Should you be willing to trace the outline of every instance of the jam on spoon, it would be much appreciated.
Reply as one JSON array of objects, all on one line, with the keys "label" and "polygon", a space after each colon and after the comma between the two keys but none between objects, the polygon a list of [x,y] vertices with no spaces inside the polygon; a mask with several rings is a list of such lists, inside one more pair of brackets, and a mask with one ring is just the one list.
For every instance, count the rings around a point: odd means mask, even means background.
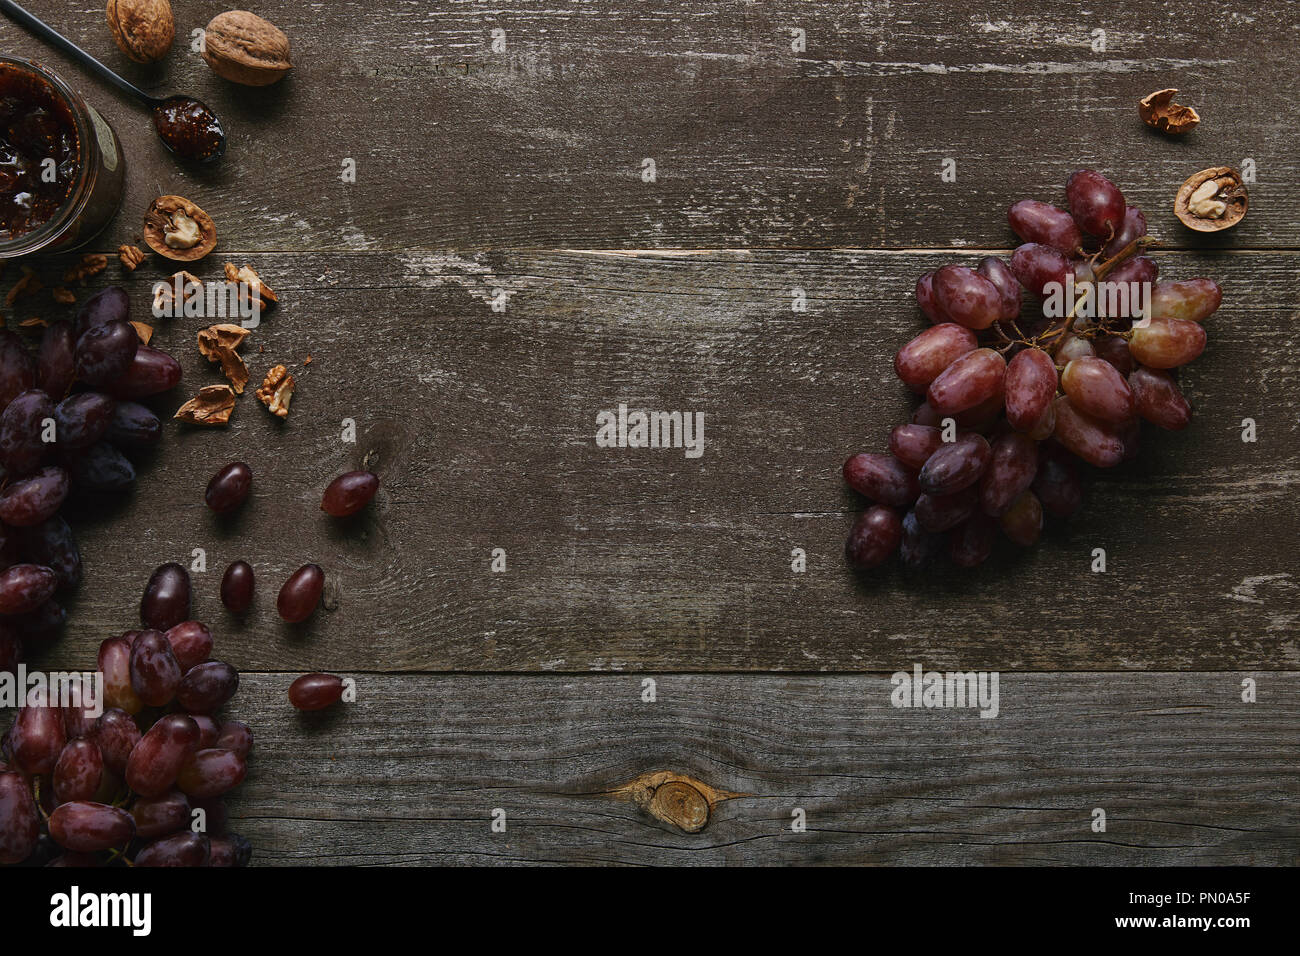
[{"label": "jam on spoon", "polygon": [[219,154],[224,145],[224,133],[216,116],[201,102],[185,96],[173,96],[159,103],[153,110],[154,124],[158,135],[174,154],[184,159],[202,161],[210,159]]}]

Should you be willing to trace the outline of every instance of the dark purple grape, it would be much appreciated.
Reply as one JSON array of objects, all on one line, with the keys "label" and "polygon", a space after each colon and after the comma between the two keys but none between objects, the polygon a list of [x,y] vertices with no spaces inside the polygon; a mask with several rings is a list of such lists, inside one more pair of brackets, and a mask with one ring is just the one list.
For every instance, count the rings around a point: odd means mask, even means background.
[{"label": "dark purple grape", "polygon": [[232,563],[225,571],[220,586],[220,594],[222,602],[229,611],[236,614],[244,614],[252,604],[255,587],[255,578],[252,566],[243,560]]},{"label": "dark purple grape", "polygon": [[151,840],[172,834],[188,827],[190,820],[190,805],[186,795],[174,789],[153,797],[140,797],[135,800],[130,811],[136,826],[136,834],[140,839]]},{"label": "dark purple grape", "polygon": [[57,586],[57,577],[49,567],[32,564],[17,564],[0,572],[0,615],[21,615],[35,610],[52,596]]},{"label": "dark purple grape", "polygon": [[163,706],[171,702],[176,695],[183,678],[181,669],[166,635],[156,630],[144,630],[132,644],[130,663],[131,684],[137,695],[147,706]]},{"label": "dark purple grape", "polygon": [[1058,517],[1069,517],[1082,505],[1083,488],[1074,464],[1062,449],[1041,446],[1039,468],[1031,488],[1047,512]]},{"label": "dark purple grape", "polygon": [[74,534],[68,524],[60,515],[56,514],[39,525],[23,530],[22,539],[26,552],[33,562],[51,568],[57,577],[57,586],[61,589],[73,588],[80,582],[82,574],[82,562]]},{"label": "dark purple grape", "polygon": [[135,831],[134,822],[127,811],[104,804],[87,801],[77,801],[61,804],[49,817],[49,831],[52,839],[66,849],[82,852],[95,852],[124,846],[133,836]]},{"label": "dark purple grape", "polygon": [[110,707],[99,717],[92,737],[101,751],[105,767],[115,775],[124,777],[131,752],[141,739],[141,733],[135,722],[127,712],[117,707]]},{"label": "dark purple grape", "polygon": [[169,714],[160,718],[138,742],[131,753],[126,766],[125,777],[128,786],[139,795],[152,797],[161,795],[173,786],[181,767],[195,750],[200,736],[199,728],[192,718],[181,714]]},{"label": "dark purple grape", "polygon": [[67,394],[75,379],[75,338],[72,325],[67,320],[59,320],[50,324],[44,331],[37,355],[36,385],[54,400],[61,399]]},{"label": "dark purple grape", "polygon": [[54,515],[67,497],[70,485],[68,472],[58,466],[49,466],[9,485],[0,494],[0,521],[11,527],[33,527],[46,521]]},{"label": "dark purple grape", "polygon": [[935,302],[945,315],[949,316],[953,322],[971,329],[981,330],[986,328],[1001,316],[1003,305],[999,290],[990,280],[965,266],[947,265],[936,271],[932,280]]},{"label": "dark purple grape", "polygon": [[1024,547],[1032,546],[1037,541],[1043,526],[1043,508],[1039,500],[1032,491],[1027,490],[1020,495],[1000,517],[999,523],[1004,533],[1010,540]]},{"label": "dark purple grape", "polygon": [[128,489],[135,483],[136,475],[134,466],[109,442],[98,442],[69,463],[71,478],[78,488],[93,492],[120,492]]},{"label": "dark purple grape", "polygon": [[182,379],[182,370],[180,364],[166,352],[140,344],[130,367],[124,374],[108,386],[106,390],[115,397],[122,400],[136,400],[164,392],[176,386]]},{"label": "dark purple grape", "polygon": [[0,412],[18,395],[33,388],[36,381],[36,373],[35,362],[20,338],[10,330],[0,327]]},{"label": "dark purple grape", "polygon": [[107,433],[108,440],[115,445],[128,448],[145,448],[156,444],[161,438],[162,428],[160,420],[148,407],[135,402],[123,401],[117,403]]},{"label": "dark purple grape", "polygon": [[197,749],[209,749],[215,746],[220,732],[220,725],[209,715],[190,712],[189,715],[199,728],[200,736]]},{"label": "dark purple grape", "polygon": [[75,321],[74,334],[77,339],[91,328],[115,322],[129,322],[129,297],[123,288],[116,286],[110,286],[88,298],[79,310]]},{"label": "dark purple grape", "polygon": [[1018,497],[1029,488],[1037,471],[1038,465],[1037,442],[1020,432],[1009,432],[996,437],[991,447],[992,454],[989,464],[980,481],[980,498],[982,510],[988,515],[997,516],[1005,512]]},{"label": "dark purple grape", "polygon": [[1066,194],[1071,214],[1083,231],[1108,242],[1117,235],[1123,224],[1128,207],[1120,190],[1105,177],[1093,170],[1081,169],[1074,172],[1067,181]]},{"label": "dark purple grape", "polygon": [[1009,363],[1005,378],[1005,404],[1007,419],[1011,427],[1028,433],[1050,408],[1058,388],[1058,374],[1052,359],[1045,351],[1035,348],[1028,348],[1018,353]]},{"label": "dark purple grape", "polygon": [[373,498],[379,489],[379,477],[372,472],[360,470],[345,473],[334,479],[326,489],[322,497],[321,510],[335,517],[347,517],[363,509]]},{"label": "dark purple grape", "polygon": [[1050,285],[1055,284],[1063,290],[1067,280],[1074,272],[1073,266],[1063,253],[1050,246],[1034,243],[1025,243],[1017,248],[1012,256],[1010,267],[1015,276],[1024,287],[1041,298],[1046,298]]},{"label": "dark purple grape", "polygon": [[[338,703],[341,699],[344,689],[344,682],[339,676],[321,673],[312,673],[301,676],[293,681],[288,690],[288,697],[292,706],[299,710],[306,711],[320,710]],[[877,507],[870,509],[868,513],[887,511],[893,512],[886,508]]]},{"label": "dark purple grape", "polygon": [[40,836],[40,818],[28,780],[16,772],[0,772],[0,865],[11,865],[23,862],[36,850]]},{"label": "dark purple grape", "polygon": [[57,440],[61,450],[87,448],[104,438],[112,421],[117,403],[109,396],[96,392],[81,392],[63,399],[54,410]]},{"label": "dark purple grape", "polygon": [[324,572],[317,564],[306,564],[291,575],[282,587],[277,598],[277,610],[282,619],[290,623],[297,623],[305,620],[313,614],[320,601],[324,585]]},{"label": "dark purple grape", "polygon": [[939,427],[910,424],[896,426],[891,430],[889,445],[891,454],[911,470],[919,471],[932,454],[942,445],[942,431]]},{"label": "dark purple grape", "polygon": [[229,513],[239,508],[249,496],[253,476],[251,468],[244,462],[237,461],[226,465],[213,476],[208,485],[205,494],[205,503],[213,511],[219,513]]},{"label": "dark purple grape", "polygon": [[101,643],[98,654],[98,669],[103,675],[105,704],[111,708],[119,708],[129,714],[136,714],[145,706],[135,692],[131,680],[130,661],[132,642],[124,636],[106,639]]},{"label": "dark purple grape", "polygon": [[1079,228],[1071,215],[1058,207],[1035,200],[1022,200],[1012,205],[1008,211],[1008,222],[1012,229],[1022,241],[1050,246],[1068,256],[1076,253],[1082,245],[1083,239]]},{"label": "dark purple grape", "polygon": [[128,322],[110,322],[88,329],[76,342],[76,364],[78,378],[94,387],[103,387],[121,378],[132,365],[140,344],[139,335]]},{"label": "dark purple grape", "polygon": [[899,548],[900,562],[907,568],[919,568],[929,563],[943,548],[943,536],[925,530],[920,524],[915,511],[909,511],[902,520],[902,534]]},{"label": "dark purple grape", "polygon": [[998,290],[1002,306],[1000,320],[1011,320],[1018,317],[1021,310],[1022,288],[1018,280],[1003,260],[995,256],[990,256],[981,260],[976,272],[990,281]]},{"label": "dark purple grape", "polygon": [[237,720],[230,720],[222,724],[216,741],[213,746],[218,749],[230,750],[247,759],[253,744],[253,734],[249,725]]},{"label": "dark purple grape", "polygon": [[141,867],[204,867],[208,865],[210,852],[208,838],[191,832],[183,832],[159,839],[147,845],[135,856],[134,865]]},{"label": "dark purple grape", "polygon": [[21,393],[12,400],[0,415],[0,464],[10,477],[25,475],[40,467],[51,450],[51,444],[43,438],[55,436],[47,434],[46,422],[55,417],[55,408],[47,394],[41,390],[33,389]]},{"label": "dark purple grape", "polygon": [[209,862],[209,867],[216,868],[243,867],[248,865],[252,854],[252,845],[247,839],[237,834],[231,834],[227,836],[210,838],[211,848]]},{"label": "dark purple grape", "polygon": [[991,451],[988,442],[979,434],[966,434],[958,437],[953,442],[942,444],[928,460],[919,475],[918,481],[922,490],[932,496],[950,495],[974,484],[980,479],[991,459]]},{"label": "dark purple grape", "polygon": [[1165,430],[1181,430],[1190,423],[1192,410],[1172,376],[1166,371],[1137,366],[1128,377],[1128,383],[1133,393],[1135,408],[1139,416]]},{"label": "dark purple grape", "polygon": [[187,673],[195,667],[207,661],[213,646],[213,639],[210,629],[199,621],[184,621],[167,630],[166,635],[183,673]]},{"label": "dark purple grape", "polygon": [[239,680],[237,671],[225,662],[211,661],[194,666],[184,677],[176,694],[177,703],[188,712],[200,714],[211,714],[227,702],[237,691]]},{"label": "dark purple grape", "polygon": [[247,770],[246,760],[238,754],[228,750],[210,749],[195,752],[182,767],[177,778],[177,787],[188,795],[201,798],[220,796],[237,786],[245,777]]},{"label": "dark purple grape", "polygon": [[953,562],[962,567],[973,568],[984,562],[991,554],[994,546],[999,525],[996,519],[978,511],[964,523],[951,531],[949,541],[949,555]]},{"label": "dark purple grape", "polygon": [[101,752],[95,743],[86,739],[77,739],[66,743],[53,770],[53,785],[55,798],[60,803],[91,800],[99,789],[104,770],[104,764]]},{"label": "dark purple grape", "polygon": [[1114,238],[1103,248],[1103,257],[1108,258],[1114,257],[1134,240],[1143,236],[1147,235],[1147,223],[1144,215],[1138,207],[1128,206],[1125,212],[1123,223]]},{"label": "dark purple grape", "polygon": [[895,506],[903,506],[911,504],[919,493],[916,474],[893,456],[885,454],[859,453],[848,458],[842,468],[843,478],[854,490],[874,501]]},{"label": "dark purple grape", "polygon": [[1119,336],[1100,336],[1093,340],[1093,345],[1096,356],[1111,364],[1124,376],[1128,377],[1132,373],[1136,366],[1126,340]]},{"label": "dark purple grape", "polygon": [[1124,459],[1124,446],[1112,423],[1101,421],[1079,410],[1068,396],[1062,395],[1055,400],[1056,425],[1053,435],[1057,442],[1080,458],[1097,467],[1114,467]]},{"label": "dark purple grape", "polygon": [[25,705],[19,708],[10,732],[11,761],[15,766],[30,775],[51,774],[67,740],[60,707],[49,705],[50,696],[47,687],[38,687],[30,692]]},{"label": "dark purple grape", "polygon": [[846,546],[846,556],[850,563],[859,568],[873,568],[881,564],[898,549],[901,540],[902,526],[899,516],[893,509],[878,505],[867,509],[857,520],[851,530]]},{"label": "dark purple grape", "polygon": [[146,627],[161,631],[165,631],[190,618],[192,595],[190,576],[183,566],[173,561],[158,567],[151,576],[145,588],[140,607],[141,621]]},{"label": "dark purple grape", "polygon": [[973,485],[951,494],[938,496],[923,494],[919,497],[914,510],[920,527],[929,533],[938,533],[949,530],[966,520],[977,511],[979,504],[978,486]]}]

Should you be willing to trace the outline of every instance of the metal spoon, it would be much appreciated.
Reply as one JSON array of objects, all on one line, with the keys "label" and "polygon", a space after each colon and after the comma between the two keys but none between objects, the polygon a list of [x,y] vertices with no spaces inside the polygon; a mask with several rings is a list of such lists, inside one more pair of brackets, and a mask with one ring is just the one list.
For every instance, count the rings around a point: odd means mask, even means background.
[{"label": "metal spoon", "polygon": [[225,152],[226,138],[218,118],[205,104],[191,97],[177,95],[161,99],[149,95],[132,84],[58,32],[11,0],[0,0],[0,11],[36,36],[72,57],[93,73],[144,103],[153,113],[155,130],[167,149],[179,158],[206,163],[218,161]]}]

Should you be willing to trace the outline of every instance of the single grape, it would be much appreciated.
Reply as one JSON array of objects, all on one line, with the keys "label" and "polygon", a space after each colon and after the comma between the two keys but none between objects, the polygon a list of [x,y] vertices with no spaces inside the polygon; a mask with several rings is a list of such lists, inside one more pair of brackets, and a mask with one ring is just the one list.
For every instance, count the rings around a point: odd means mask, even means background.
[{"label": "single grape", "polygon": [[151,576],[145,588],[140,607],[141,621],[146,627],[161,631],[165,631],[190,618],[192,591],[189,574],[183,566],[177,563],[169,562],[158,567]]},{"label": "single grape", "polygon": [[1028,290],[1041,298],[1045,298],[1049,290],[1049,286],[1054,283],[1064,289],[1067,279],[1075,272],[1070,262],[1059,250],[1049,246],[1035,243],[1027,243],[1018,247],[1012,255],[1010,267],[1017,280]]},{"label": "single grape", "polygon": [[[1207,336],[1203,327],[1196,322],[1179,319],[1152,319],[1148,325],[1135,325],[1128,345],[1133,358],[1138,362],[1151,368],[1168,369],[1187,364],[1197,358],[1205,348]],[[0,517],[4,516],[0,503]]]},{"label": "single grape", "polygon": [[846,460],[842,470],[845,481],[854,490],[872,500],[884,504],[901,507],[912,503],[919,493],[916,474],[891,455],[859,453]]},{"label": "single grape", "polygon": [[216,868],[243,867],[248,865],[252,854],[252,847],[250,841],[236,833],[221,837],[214,837],[210,839],[211,846],[209,867]]},{"label": "single grape", "polygon": [[116,707],[110,707],[101,715],[96,723],[93,738],[101,752],[105,767],[120,778],[125,776],[130,754],[141,739],[141,733],[136,723],[126,711]]},{"label": "single grape", "polygon": [[213,639],[210,629],[199,621],[184,621],[175,625],[166,632],[166,636],[183,674],[187,674],[192,669],[208,660],[213,646]]},{"label": "single grape", "polygon": [[55,573],[48,567],[32,564],[16,564],[0,572],[0,615],[19,615],[34,611],[53,595],[58,583]]},{"label": "single grape", "polygon": [[363,509],[373,498],[379,489],[379,477],[373,473],[362,469],[345,473],[334,479],[326,489],[322,497],[321,509],[333,517],[347,517]]},{"label": "single grape", "polygon": [[136,639],[131,647],[130,668],[132,686],[140,700],[149,706],[163,706],[171,702],[175,696],[182,681],[182,671],[166,635],[156,630],[145,630]]},{"label": "single grape", "polygon": [[935,300],[933,289],[933,273],[928,273],[918,279],[915,288],[915,295],[918,305],[922,311],[932,323],[943,323],[951,321],[942,311]]},{"label": "single grape", "polygon": [[0,412],[17,396],[33,388],[36,381],[36,363],[20,338],[10,330],[0,327]]},{"label": "single grape", "polygon": [[0,772],[0,865],[11,865],[23,862],[36,850],[40,836],[40,818],[28,780],[18,772]]},{"label": "single grape", "polygon": [[922,567],[931,562],[943,548],[944,540],[942,535],[928,532],[921,526],[915,511],[910,511],[903,517],[899,550],[900,561],[904,567],[915,569]]},{"label": "single grape", "polygon": [[66,320],[57,320],[49,325],[44,331],[37,355],[36,370],[36,386],[55,400],[63,398],[69,391],[76,377],[75,356],[75,338],[72,325]]},{"label": "single grape", "polygon": [[949,556],[959,567],[972,568],[984,562],[991,554],[995,543],[998,526],[997,519],[978,512],[950,532],[949,543]]},{"label": "single grape", "polygon": [[140,796],[158,797],[172,787],[181,767],[196,750],[200,734],[199,728],[192,718],[181,714],[169,714],[160,718],[139,741],[132,750],[126,766],[125,775],[127,784]]},{"label": "single grape", "polygon": [[1066,365],[1075,358],[1090,357],[1096,355],[1091,342],[1072,333],[1067,333],[1056,352],[1056,361]]},{"label": "single grape", "polygon": [[1192,410],[1172,376],[1166,371],[1139,366],[1127,378],[1133,393],[1135,408],[1139,416],[1165,430],[1181,430],[1190,423]]},{"label": "single grape", "polygon": [[209,841],[207,837],[191,832],[183,832],[164,837],[148,844],[137,853],[134,862],[135,866],[148,868],[157,867],[179,867],[194,868],[207,866],[210,858]]},{"label": "single grape", "polygon": [[91,492],[118,492],[130,489],[136,477],[134,466],[110,443],[101,441],[83,452],[69,464],[71,480],[78,487]]},{"label": "single grape", "polygon": [[1071,402],[1070,398],[1063,395],[1055,400],[1056,418],[1054,437],[1063,447],[1089,463],[1099,467],[1112,467],[1120,463],[1124,456],[1123,444],[1113,427],[1078,410]]},{"label": "single grape", "polygon": [[108,805],[86,801],[76,801],[62,804],[49,817],[49,831],[52,839],[66,849],[82,852],[95,852],[124,846],[133,836],[135,831],[133,819],[127,811]]},{"label": "single grape", "polygon": [[239,508],[248,498],[253,477],[251,468],[244,462],[238,461],[226,465],[215,474],[208,484],[205,494],[205,502],[212,511],[222,514],[231,512]]},{"label": "single grape", "polygon": [[76,315],[74,333],[78,339],[91,328],[115,322],[125,323],[129,321],[129,297],[123,288],[116,286],[109,286],[87,299]]},{"label": "single grape", "polygon": [[1144,215],[1138,207],[1126,206],[1123,222],[1115,236],[1103,249],[1103,256],[1108,259],[1116,255],[1136,239],[1147,235],[1147,223]]},{"label": "single grape", "polygon": [[1138,256],[1126,260],[1108,274],[1098,286],[1096,307],[1099,315],[1112,318],[1132,319],[1142,315],[1142,306],[1148,295],[1152,295],[1158,272],[1157,264],[1150,257]]},{"label": "single grape", "polygon": [[34,563],[48,567],[55,573],[59,590],[77,587],[82,577],[82,565],[80,553],[72,529],[60,515],[56,514],[39,525],[24,529],[20,536],[28,556]]},{"label": "single grape", "polygon": [[11,477],[25,475],[37,469],[45,460],[50,450],[50,444],[43,440],[44,423],[55,414],[54,405],[44,391],[33,389],[17,395],[0,414],[0,465]]},{"label": "single grape", "polygon": [[902,382],[915,389],[923,389],[955,361],[978,347],[976,336],[969,329],[954,323],[943,323],[931,327],[904,345],[894,358],[894,370]]},{"label": "single grape", "polygon": [[920,488],[927,494],[933,496],[949,495],[975,484],[984,472],[991,459],[991,449],[984,437],[977,434],[966,434],[949,443],[945,443],[927,460],[918,477]]},{"label": "single grape", "polygon": [[1151,306],[1153,319],[1176,319],[1199,322],[1211,316],[1218,308],[1222,300],[1222,291],[1217,282],[1207,278],[1157,283],[1152,292]]},{"label": "single grape", "polygon": [[[899,547],[902,533],[902,522],[893,508],[877,505],[866,510],[854,523],[846,543],[846,557],[852,565],[864,569],[877,567],[890,557]],[[300,677],[290,689],[290,700],[299,710],[315,710],[337,701],[343,689],[340,679],[318,674]]]},{"label": "single grape", "polygon": [[48,687],[36,687],[28,694],[25,705],[18,709],[10,733],[11,760],[15,766],[30,775],[51,774],[67,741],[60,708],[50,704]]},{"label": "single grape", "polygon": [[220,587],[220,595],[223,605],[234,614],[244,614],[251,605],[255,588],[255,575],[251,565],[242,560],[231,563],[223,575]]},{"label": "single grape", "polygon": [[103,675],[105,705],[111,708],[118,708],[128,714],[137,714],[145,707],[132,686],[130,665],[131,651],[131,641],[124,636],[105,639],[100,646],[98,656],[98,669]]},{"label": "single grape", "polygon": [[27,477],[9,484],[0,495],[0,520],[10,527],[31,527],[43,523],[54,515],[67,497],[70,486],[68,471],[56,466],[48,466]]},{"label": "single grape", "polygon": [[889,442],[890,452],[908,468],[918,471],[942,443],[942,429],[937,427],[910,424],[896,426],[891,432]]},{"label": "single grape", "polygon": [[1003,308],[1001,296],[997,287],[990,281],[969,268],[955,265],[947,265],[936,271],[932,280],[935,302],[945,315],[949,316],[954,323],[973,329],[985,329],[1000,317]]},{"label": "single grape", "polygon": [[90,328],[78,338],[76,345],[76,365],[78,378],[93,387],[102,387],[122,377],[132,365],[140,342],[138,334],[128,322],[116,321]]},{"label": "single grape", "polygon": [[1118,234],[1124,222],[1127,206],[1120,190],[1105,177],[1093,170],[1082,169],[1073,173],[1067,181],[1066,192],[1070,213],[1083,231],[1108,242]]},{"label": "single grape", "polygon": [[209,661],[195,666],[183,677],[176,695],[177,703],[188,712],[199,714],[211,714],[227,702],[237,691],[239,680],[237,671],[225,662]]},{"label": "single grape", "polygon": [[1038,469],[1038,455],[1037,442],[1020,432],[1008,432],[997,437],[991,445],[991,457],[988,465],[980,480],[980,503],[984,513],[994,516],[1002,515],[1020,495],[1029,488]]},{"label": "single grape", "polygon": [[923,494],[919,497],[914,510],[919,526],[924,530],[931,533],[938,533],[950,530],[966,520],[977,511],[979,504],[979,494],[977,485],[973,485],[951,494],[938,496]]},{"label": "single grape", "polygon": [[1005,535],[1015,543],[1025,547],[1035,544],[1041,533],[1044,517],[1044,509],[1036,495],[1030,490],[1026,490],[1000,515],[1000,525]]},{"label": "single grape", "polygon": [[1082,247],[1083,239],[1079,227],[1070,213],[1042,201],[1026,199],[1013,204],[1008,211],[1008,223],[1021,241],[1051,246],[1067,256],[1073,255]]},{"label": "single grape", "polygon": [[87,448],[101,441],[107,433],[112,421],[117,403],[109,396],[96,392],[82,392],[67,397],[52,410],[56,426],[56,438],[61,450]]},{"label": "single grape", "polygon": [[102,754],[96,744],[86,739],[76,739],[68,742],[63,749],[54,768],[52,781],[56,800],[60,803],[72,801],[90,801],[99,789],[104,770]]},{"label": "single grape", "polygon": [[1134,417],[1134,400],[1132,392],[1125,379],[1113,365],[1099,358],[1085,357],[1071,360],[1061,375],[1061,384],[1073,407],[1090,416],[1107,422],[1122,422]]},{"label": "single grape", "polygon": [[1135,366],[1127,341],[1122,336],[1100,336],[1093,340],[1093,347],[1096,355],[1116,368],[1121,375],[1128,376],[1133,370]]},{"label": "single grape", "polygon": [[317,564],[306,564],[291,575],[282,587],[277,598],[277,610],[282,619],[290,623],[297,623],[305,620],[313,614],[320,601],[324,585],[324,572]]},{"label": "single grape", "polygon": [[123,401],[117,403],[106,436],[113,445],[129,448],[144,448],[157,444],[161,437],[162,428],[160,420],[152,411],[145,406],[135,402]]},{"label": "single grape", "polygon": [[1002,306],[999,319],[1004,321],[1016,319],[1020,315],[1023,290],[1018,280],[1007,265],[995,255],[983,258],[976,269],[977,273],[985,278],[997,288]]},{"label": "single grape", "polygon": [[232,751],[242,757],[246,758],[251,750],[253,743],[253,734],[250,727],[241,721],[231,720],[221,724],[219,735],[214,745],[215,748]]},{"label": "single grape", "polygon": [[190,805],[187,797],[180,791],[172,789],[153,797],[138,797],[134,802],[130,811],[135,823],[137,838],[150,840],[169,835],[188,827],[190,823]]},{"label": "single grape", "polygon": [[176,386],[182,378],[182,370],[180,364],[166,352],[144,345],[140,345],[130,366],[125,373],[107,386],[106,390],[117,399],[137,400],[167,391]]},{"label": "single grape", "polygon": [[942,414],[954,414],[974,407],[1002,395],[1006,364],[1002,356],[993,349],[981,348],[966,354],[957,359],[930,384],[927,393],[928,402],[934,410]]},{"label": "single grape", "polygon": [[210,749],[195,752],[182,767],[177,778],[177,788],[190,796],[204,798],[219,796],[239,785],[245,777],[247,770],[246,761],[238,754],[228,750]]}]

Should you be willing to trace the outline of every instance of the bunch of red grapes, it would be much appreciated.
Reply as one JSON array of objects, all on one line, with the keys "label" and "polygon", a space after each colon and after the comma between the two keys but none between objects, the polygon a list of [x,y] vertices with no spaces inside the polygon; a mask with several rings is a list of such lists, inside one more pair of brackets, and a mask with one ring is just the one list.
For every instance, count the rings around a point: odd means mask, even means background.
[{"label": "bunch of red grapes", "polygon": [[214,715],[235,695],[239,673],[227,663],[209,660],[214,641],[208,626],[189,618],[192,599],[190,576],[178,563],[159,566],[148,582],[141,604],[142,628],[103,641],[98,656],[102,710],[77,701],[57,703],[45,689],[34,689],[0,744],[0,864],[95,866],[130,863],[137,866],[228,867],[246,865],[252,853],[248,840],[227,831],[223,796],[244,780],[253,737],[249,726],[236,720],[219,721]]},{"label": "bunch of red grapes", "polygon": [[[891,430],[888,454],[855,454],[842,466],[846,483],[873,502],[853,525],[845,550],[851,565],[874,568],[897,552],[904,567],[920,568],[945,551],[958,567],[977,567],[991,555],[1000,531],[1016,545],[1032,546],[1041,534],[1045,514],[1066,518],[1081,506],[1083,493],[1077,461],[1107,469],[1136,456],[1142,420],[1171,431],[1187,427],[1192,412],[1177,383],[1176,369],[1200,356],[1208,339],[1201,323],[1218,308],[1223,294],[1210,278],[1157,282],[1157,262],[1141,253],[1150,243],[1145,217],[1105,176],[1087,169],[1072,173],[1065,188],[1069,211],[1031,199],[1010,206],[1008,223],[1022,241],[1008,262],[987,256],[974,269],[950,264],[918,279],[915,299],[932,325],[898,351],[893,367],[902,382],[925,398],[908,423]],[[1022,300],[1027,288],[1036,302],[1027,310]]]}]

